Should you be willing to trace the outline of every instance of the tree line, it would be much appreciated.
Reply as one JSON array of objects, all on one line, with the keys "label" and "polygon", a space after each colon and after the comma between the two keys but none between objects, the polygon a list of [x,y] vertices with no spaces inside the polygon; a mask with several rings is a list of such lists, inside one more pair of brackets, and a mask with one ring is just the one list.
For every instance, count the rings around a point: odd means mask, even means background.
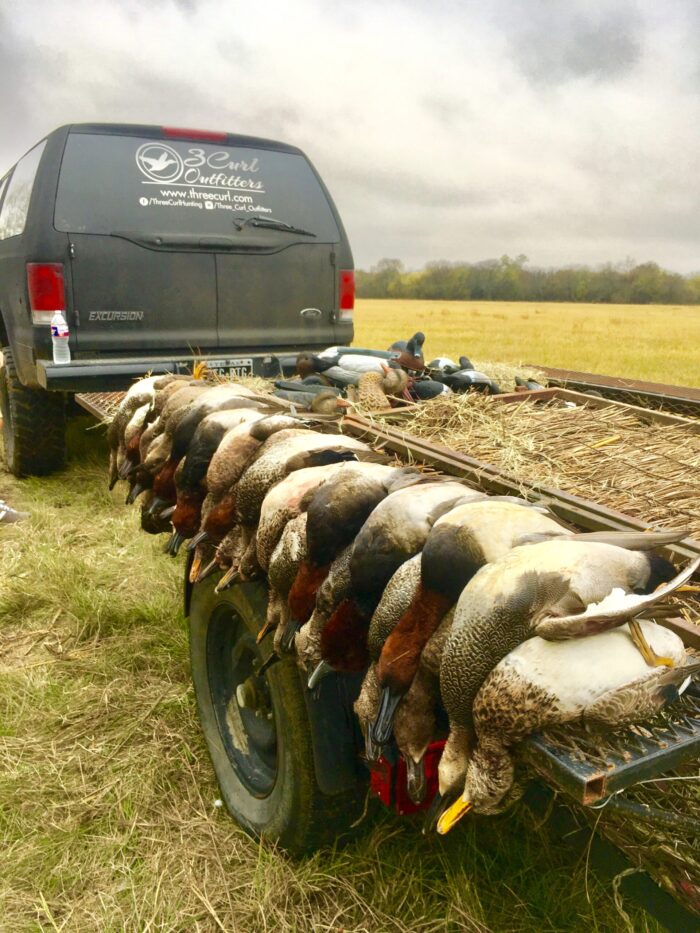
[{"label": "tree line", "polygon": [[418,271],[407,270],[398,259],[383,259],[368,271],[356,270],[357,297],[376,298],[404,298],[450,300],[545,301],[635,304],[700,304],[700,274],[685,276],[665,270],[654,262],[613,264],[606,264],[596,268],[577,266],[562,268],[546,268],[526,267],[528,260],[523,254],[513,258],[506,256],[475,263],[439,261],[430,262]]}]

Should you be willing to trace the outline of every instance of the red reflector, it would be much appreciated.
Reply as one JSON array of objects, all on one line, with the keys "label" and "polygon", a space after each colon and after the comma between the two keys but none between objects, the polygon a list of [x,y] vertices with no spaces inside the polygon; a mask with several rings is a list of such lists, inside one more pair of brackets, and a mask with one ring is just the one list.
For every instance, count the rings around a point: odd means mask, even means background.
[{"label": "red reflector", "polygon": [[228,138],[228,134],[224,132],[218,132],[202,130],[179,128],[161,127],[162,133],[165,138],[178,139],[189,139],[214,142],[223,142]]},{"label": "red reflector", "polygon": [[27,283],[30,309],[34,323],[40,324],[49,323],[54,312],[58,310],[65,312],[64,268],[62,263],[27,263]]},{"label": "red reflector", "polygon": [[[341,319],[352,319],[352,312],[354,308],[355,296],[355,275],[353,270],[341,270],[339,273],[339,301],[340,315]],[[342,312],[350,312],[345,314]]]}]

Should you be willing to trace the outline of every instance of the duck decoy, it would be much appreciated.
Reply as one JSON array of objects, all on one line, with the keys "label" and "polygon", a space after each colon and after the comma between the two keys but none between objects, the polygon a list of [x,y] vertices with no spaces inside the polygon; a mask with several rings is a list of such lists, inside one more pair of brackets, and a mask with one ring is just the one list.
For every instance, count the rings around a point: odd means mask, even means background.
[{"label": "duck decoy", "polygon": [[646,720],[667,704],[676,701],[700,667],[700,661],[687,655],[683,642],[675,633],[650,621],[640,621],[645,639],[655,651],[670,658],[674,666],[669,669],[649,666],[638,651],[627,625],[573,641],[553,642],[537,637],[528,639],[503,658],[485,680],[474,701],[473,716],[476,743],[469,757],[461,797],[439,818],[438,833],[445,834],[470,809],[485,814],[499,812],[513,782],[512,747],[533,732],[575,720],[597,729],[609,729]]},{"label": "duck decoy", "polygon": [[407,340],[400,340],[393,342],[389,348],[390,351],[399,351],[404,352],[415,359],[424,360],[423,347],[425,340],[425,333],[418,331],[412,337]]},{"label": "duck decoy", "polygon": [[419,401],[426,401],[444,394],[449,394],[452,390],[442,382],[429,378],[421,378],[413,381],[409,388],[409,392],[413,399]]}]

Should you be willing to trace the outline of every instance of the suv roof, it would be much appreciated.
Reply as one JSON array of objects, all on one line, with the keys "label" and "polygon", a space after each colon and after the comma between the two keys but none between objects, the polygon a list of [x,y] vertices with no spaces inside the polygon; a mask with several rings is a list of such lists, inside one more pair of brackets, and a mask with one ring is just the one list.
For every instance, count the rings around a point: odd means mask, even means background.
[{"label": "suv roof", "polygon": [[299,148],[274,140],[224,132],[152,125],[104,123],[80,123],[63,125],[52,132],[56,133],[67,130],[72,133],[97,134],[125,136],[137,136],[149,138],[199,141],[211,144],[220,143],[232,146],[252,147],[304,155]]}]

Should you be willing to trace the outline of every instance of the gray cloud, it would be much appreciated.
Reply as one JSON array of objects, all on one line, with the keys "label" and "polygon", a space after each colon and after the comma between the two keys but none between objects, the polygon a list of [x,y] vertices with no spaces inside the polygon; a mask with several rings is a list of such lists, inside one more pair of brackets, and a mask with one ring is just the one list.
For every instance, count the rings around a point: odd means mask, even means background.
[{"label": "gray cloud", "polygon": [[528,20],[516,29],[511,39],[511,48],[524,73],[536,83],[546,85],[577,78],[587,78],[597,81],[615,79],[628,73],[640,60],[642,53],[643,22],[635,7],[625,6],[605,10],[591,4],[579,9],[575,5],[563,4],[551,0],[531,4]]},{"label": "gray cloud", "polygon": [[691,0],[596,1],[494,0],[486,6],[447,0],[394,0],[382,5],[360,0],[323,4],[321,0],[275,1],[245,8],[218,0],[155,0],[148,4],[102,0],[4,0],[0,17],[0,83],[8,91],[0,97],[0,174],[51,128],[66,122],[115,121],[203,127],[281,139],[302,147],[320,171],[341,211],[358,263],[367,266],[383,256],[399,256],[411,267],[433,259],[466,260],[524,252],[536,264],[617,261],[631,255],[682,270],[697,269],[698,164],[700,153],[697,88],[700,77],[700,15]]}]

